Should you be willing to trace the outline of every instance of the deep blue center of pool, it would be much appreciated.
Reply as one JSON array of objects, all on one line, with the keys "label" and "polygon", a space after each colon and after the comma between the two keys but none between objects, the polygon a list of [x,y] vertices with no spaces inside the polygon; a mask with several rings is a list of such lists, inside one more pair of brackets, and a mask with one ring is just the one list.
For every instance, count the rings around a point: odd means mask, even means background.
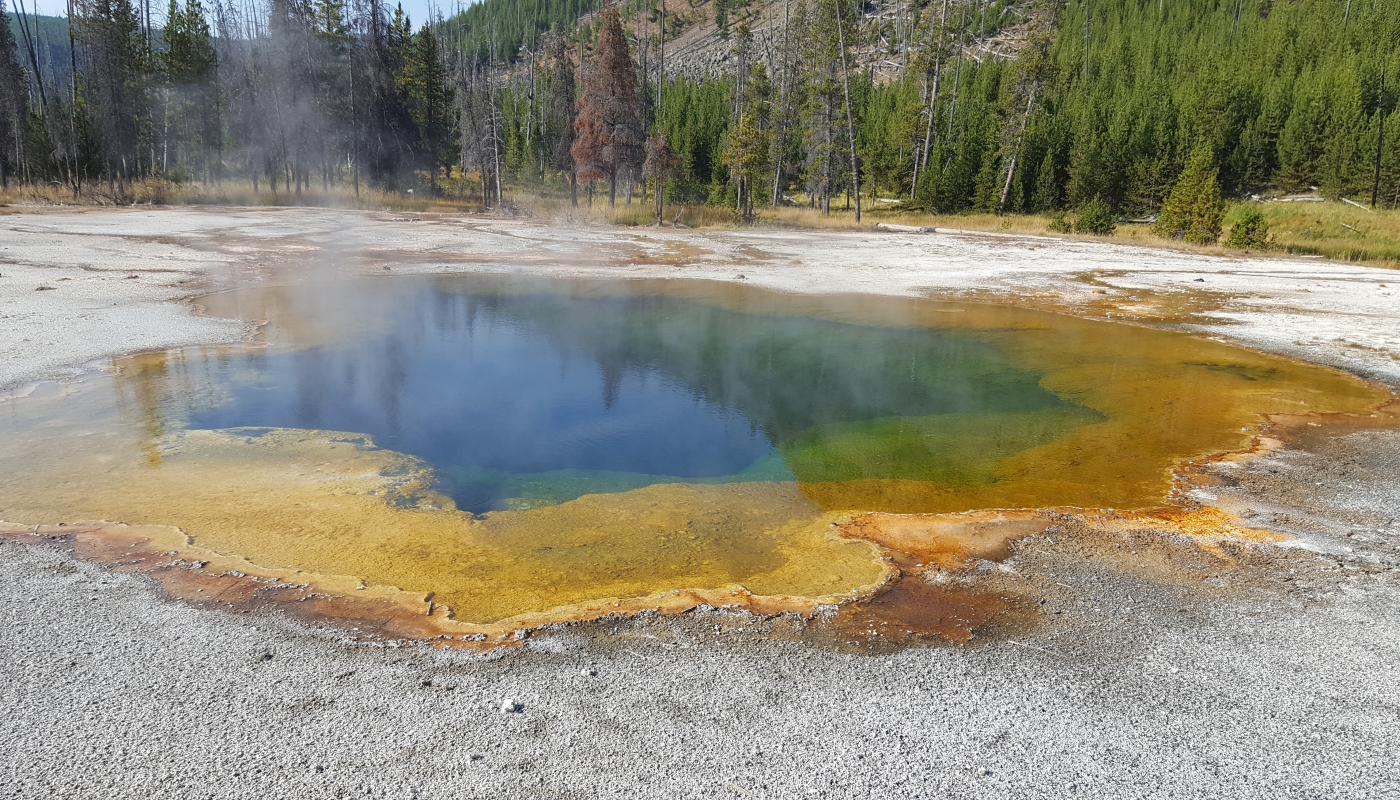
[{"label": "deep blue center of pool", "polygon": [[557,284],[497,289],[478,280],[436,278],[382,281],[379,290],[326,298],[310,288],[280,290],[309,322],[346,322],[349,333],[319,344],[221,356],[212,367],[220,401],[188,409],[189,428],[286,427],[369,433],[379,446],[425,458],[438,470],[442,489],[467,511],[488,511],[514,495],[534,493],[556,501],[592,491],[623,489],[677,479],[792,479],[775,447],[815,426],[891,417],[1034,411],[1063,406],[1063,401],[1039,387],[1037,375],[1011,367],[995,347],[962,335],[916,327],[874,327],[751,308],[741,310],[650,292],[601,294],[560,290]]}]

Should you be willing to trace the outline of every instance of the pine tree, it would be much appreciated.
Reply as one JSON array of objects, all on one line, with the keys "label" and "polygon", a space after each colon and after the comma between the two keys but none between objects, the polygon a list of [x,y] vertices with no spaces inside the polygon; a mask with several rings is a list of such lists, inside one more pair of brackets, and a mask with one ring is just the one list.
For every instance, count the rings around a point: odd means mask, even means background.
[{"label": "pine tree", "polygon": [[28,89],[26,76],[19,62],[15,39],[7,18],[0,27],[0,188],[7,188],[12,175],[22,175],[26,162],[25,132],[29,122]]},{"label": "pine tree", "polygon": [[450,111],[454,102],[454,91],[446,71],[437,37],[430,25],[424,24],[412,40],[407,52],[403,81],[408,96],[412,117],[420,138],[423,165],[428,169],[431,190],[435,193],[437,188],[437,175],[446,165],[456,146],[452,140],[453,128]]},{"label": "pine tree", "polygon": [[1369,189],[1372,148],[1366,146],[1371,129],[1362,108],[1362,88],[1354,73],[1348,70],[1331,88],[1333,96],[1327,127],[1327,138],[1319,164],[1318,175],[1320,191],[1326,196],[1335,198],[1353,196],[1361,193],[1363,185]]},{"label": "pine tree", "polygon": [[1214,161],[1214,155],[1209,146],[1203,145],[1195,149],[1165,203],[1153,230],[1159,235],[1199,244],[1213,244],[1220,236],[1223,214],[1217,168]]},{"label": "pine tree", "polygon": [[[163,33],[166,49],[158,58],[167,96],[165,110],[167,131],[165,149],[167,156],[174,140],[177,165],[201,170],[207,180],[215,175],[221,154],[222,134],[220,123],[217,78],[217,55],[200,0],[188,0],[183,8],[171,0]],[[169,174],[171,166],[168,157],[162,162],[162,170]]]},{"label": "pine tree", "polygon": [[656,180],[655,198],[656,226],[663,224],[663,206],[667,184],[674,175],[680,160],[671,150],[665,136],[648,138],[646,145],[646,159],[643,165],[642,173],[644,178]]},{"label": "pine tree", "polygon": [[[754,200],[753,194],[765,184],[772,164],[772,86],[763,64],[749,63],[740,88],[735,90],[735,104],[740,116],[737,123],[730,126],[722,159],[735,181],[735,208],[745,216],[752,216]],[[741,43],[752,40],[746,25],[740,24],[736,40]]]},{"label": "pine tree", "polygon": [[564,37],[555,35],[550,43],[552,71],[550,77],[550,91],[546,130],[549,141],[546,147],[551,168],[569,176],[571,203],[577,206],[577,172],[571,151],[574,135],[576,112],[574,69]]},{"label": "pine tree", "polygon": [[610,6],[601,13],[598,43],[586,64],[582,75],[583,92],[578,104],[578,114],[575,124],[577,135],[571,152],[579,170],[579,176],[586,180],[607,179],[609,186],[609,205],[615,205],[618,179],[630,181],[641,167],[644,156],[644,137],[642,129],[642,107],[638,91],[637,68],[630,54],[617,10]]},{"label": "pine tree", "polygon": [[1048,53],[1058,13],[1058,2],[1037,4],[1032,11],[1032,25],[1027,44],[1017,59],[1015,78],[1009,84],[1011,89],[1006,98],[1006,122],[1002,127],[1000,159],[1005,176],[996,205],[996,211],[999,215],[1005,212],[1012,191],[1028,128],[1043,86],[1053,78],[1055,70]]},{"label": "pine tree", "polygon": [[845,171],[846,145],[841,64],[842,44],[836,26],[837,0],[811,0],[813,7],[803,0],[797,5],[803,41],[800,78],[805,100],[802,106],[801,120],[804,136],[802,145],[805,153],[804,176],[808,197],[826,213],[830,212],[830,201]]},{"label": "pine tree", "polygon": [[1035,212],[1045,212],[1050,211],[1060,206],[1059,188],[1054,152],[1047,150],[1037,171],[1035,188],[1031,198],[1031,210]]},{"label": "pine tree", "polygon": [[727,178],[727,169],[721,160],[729,126],[728,114],[732,103],[729,81],[677,79],[669,83],[664,95],[662,107],[658,113],[654,132],[667,138],[669,147],[680,159],[674,191],[682,202],[703,202],[717,185],[722,185]]},{"label": "pine tree", "polygon": [[731,128],[724,153],[724,162],[732,171],[736,179],[736,201],[739,211],[747,217],[752,215],[753,207],[752,188],[759,183],[762,168],[769,162],[770,138],[767,131],[761,128],[758,121],[758,112],[754,109],[748,109],[743,114],[738,125]]},{"label": "pine tree", "polygon": [[1084,233],[1103,236],[1111,235],[1116,228],[1116,218],[1106,203],[1100,198],[1096,197],[1080,209],[1078,218],[1074,222],[1073,231],[1077,233]]},{"label": "pine tree", "polygon": [[1266,249],[1270,246],[1269,233],[1269,225],[1261,212],[1256,208],[1251,207],[1246,209],[1232,227],[1228,239],[1223,243],[1227,247],[1238,249]]},{"label": "pine tree", "polygon": [[407,50],[407,38],[412,33],[409,19],[398,6],[392,18],[386,20],[384,10],[376,0],[371,0],[363,23],[362,46],[355,50],[360,62],[351,66],[360,76],[357,80],[358,94],[356,116],[359,128],[358,147],[368,175],[374,182],[386,189],[397,192],[402,186],[406,171],[412,164],[412,151],[417,135],[406,95],[399,83]]},{"label": "pine tree", "polygon": [[75,3],[76,17],[73,23],[80,51],[79,64],[83,97],[97,141],[102,168],[110,185],[123,184],[142,172],[143,141],[148,134],[150,122],[148,100],[150,55],[139,15],[131,0],[80,0]]},{"label": "pine tree", "polygon": [[1305,73],[1299,80],[1294,95],[1291,111],[1281,131],[1278,144],[1279,171],[1276,180],[1286,190],[1303,190],[1317,182],[1321,157],[1325,151],[1327,136],[1327,122],[1330,115],[1329,92],[1310,74]]},{"label": "pine tree", "polygon": [[315,83],[316,101],[325,118],[318,137],[318,157],[323,189],[343,178],[342,169],[347,161],[355,162],[358,151],[357,125],[358,121],[356,91],[361,82],[356,81],[353,69],[357,42],[345,0],[311,0],[313,41],[310,46],[313,57],[312,78]]}]

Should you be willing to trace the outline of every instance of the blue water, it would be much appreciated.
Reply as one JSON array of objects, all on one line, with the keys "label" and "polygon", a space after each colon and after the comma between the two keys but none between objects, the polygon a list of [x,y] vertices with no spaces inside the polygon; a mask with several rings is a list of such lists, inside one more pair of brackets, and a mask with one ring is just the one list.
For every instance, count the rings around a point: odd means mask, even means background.
[{"label": "blue water", "polygon": [[1039,387],[1037,375],[1012,368],[992,345],[939,330],[849,324],[766,308],[759,293],[741,308],[678,298],[647,288],[599,292],[572,284],[442,278],[363,281],[328,298],[321,287],[265,290],[276,298],[241,298],[279,308],[274,334],[296,341],[298,329],[320,329],[341,321],[346,332],[314,344],[223,355],[208,364],[221,401],[194,405],[184,415],[190,428],[287,427],[369,433],[379,446],[423,457],[435,466],[442,488],[462,509],[478,512],[510,506],[512,499],[557,502],[589,492],[618,490],[677,480],[794,479],[779,453],[780,444],[820,425],[876,419],[971,413],[990,414],[1057,409],[1065,403]]}]

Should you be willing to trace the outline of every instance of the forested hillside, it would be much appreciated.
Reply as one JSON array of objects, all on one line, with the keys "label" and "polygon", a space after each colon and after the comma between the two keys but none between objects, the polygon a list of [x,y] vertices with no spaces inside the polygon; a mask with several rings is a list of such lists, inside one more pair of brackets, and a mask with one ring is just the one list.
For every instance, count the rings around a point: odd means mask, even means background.
[{"label": "forested hillside", "polygon": [[1400,4],[1386,0],[891,0],[632,0],[595,12],[592,0],[485,0],[453,18],[418,25],[377,0],[273,0],[264,7],[173,0],[154,23],[128,0],[78,0],[73,30],[77,81],[29,46],[55,45],[56,27],[30,41],[0,32],[0,178],[109,188],[146,178],[180,181],[248,180],[280,193],[335,185],[456,194],[494,205],[513,192],[558,193],[605,186],[621,198],[662,182],[671,199],[739,208],[792,202],[826,208],[837,198],[938,211],[1050,211],[1103,203],[1116,214],[1139,216],[1158,212],[1194,154],[1199,175],[1226,196],[1318,190],[1325,195],[1394,207],[1400,201]]}]

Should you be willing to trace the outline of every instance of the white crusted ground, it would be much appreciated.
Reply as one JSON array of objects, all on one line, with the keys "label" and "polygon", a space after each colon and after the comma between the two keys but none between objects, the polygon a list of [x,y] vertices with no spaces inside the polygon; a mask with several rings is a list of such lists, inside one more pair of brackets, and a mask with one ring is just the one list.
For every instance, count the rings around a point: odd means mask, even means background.
[{"label": "white crusted ground", "polygon": [[144,210],[58,210],[0,215],[0,388],[65,373],[74,365],[134,350],[233,340],[242,332],[235,324],[196,318],[187,307],[169,301],[244,281],[331,278],[353,273],[491,271],[582,276],[682,277],[732,280],[792,292],[847,292],[997,299],[1088,314],[1159,318],[1146,310],[1176,303],[1196,312],[1179,325],[1400,385],[1400,298],[1395,289],[1400,273],[1318,260],[1248,257],[1224,258],[1160,249],[1039,237],[946,233],[924,235],[760,230],[712,231],[567,227],[549,222],[430,215],[416,222],[384,213],[310,209],[179,209]]}]

